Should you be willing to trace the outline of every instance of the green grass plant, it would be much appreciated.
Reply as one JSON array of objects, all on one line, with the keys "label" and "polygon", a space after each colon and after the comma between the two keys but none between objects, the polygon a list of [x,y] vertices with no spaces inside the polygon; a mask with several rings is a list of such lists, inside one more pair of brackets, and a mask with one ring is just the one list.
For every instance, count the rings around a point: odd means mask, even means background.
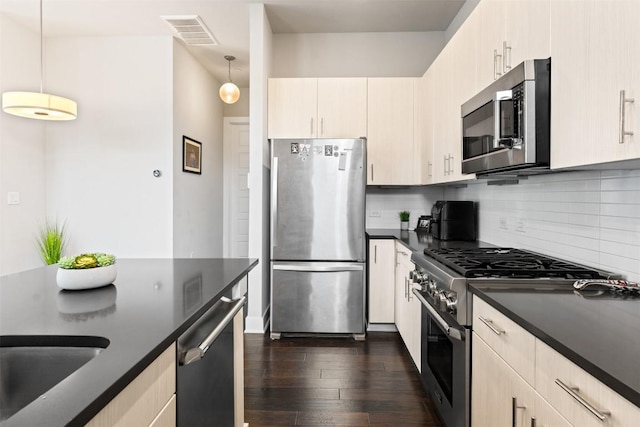
[{"label": "green grass plant", "polygon": [[56,264],[60,259],[65,248],[66,244],[66,236],[65,232],[66,222],[59,225],[57,220],[53,221],[47,219],[44,224],[40,229],[37,236],[37,243],[40,254],[43,261],[46,265]]}]

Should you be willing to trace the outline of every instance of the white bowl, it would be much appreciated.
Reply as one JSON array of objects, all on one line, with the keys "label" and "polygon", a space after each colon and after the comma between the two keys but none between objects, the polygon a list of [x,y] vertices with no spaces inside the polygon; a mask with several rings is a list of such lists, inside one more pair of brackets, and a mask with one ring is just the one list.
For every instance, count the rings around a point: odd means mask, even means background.
[{"label": "white bowl", "polygon": [[115,279],[117,275],[116,263],[108,266],[84,269],[68,269],[58,268],[56,279],[59,287],[63,289],[72,290],[90,289],[105,286],[111,284]]}]

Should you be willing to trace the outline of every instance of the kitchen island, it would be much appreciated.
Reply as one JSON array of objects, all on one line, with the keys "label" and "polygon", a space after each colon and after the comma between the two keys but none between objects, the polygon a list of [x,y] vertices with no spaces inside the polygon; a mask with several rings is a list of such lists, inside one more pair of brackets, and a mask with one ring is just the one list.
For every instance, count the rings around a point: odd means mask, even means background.
[{"label": "kitchen island", "polygon": [[6,341],[15,336],[68,336],[97,337],[108,340],[108,346],[102,352],[36,400],[0,424],[2,427],[34,425],[58,426],[86,424],[173,343],[184,332],[224,295],[231,298],[246,292],[239,283],[258,262],[254,259],[119,259],[117,263],[118,275],[113,285],[88,291],[64,291],[56,286],[57,266],[44,267],[0,278],[0,339]]}]

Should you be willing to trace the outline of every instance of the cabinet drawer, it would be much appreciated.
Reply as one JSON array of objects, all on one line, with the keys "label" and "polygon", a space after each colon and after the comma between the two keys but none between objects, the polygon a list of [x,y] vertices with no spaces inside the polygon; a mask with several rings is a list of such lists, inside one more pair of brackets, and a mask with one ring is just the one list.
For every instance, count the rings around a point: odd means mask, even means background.
[{"label": "cabinet drawer", "polygon": [[534,385],[535,353],[535,337],[517,324],[476,296],[473,296],[473,329],[477,334],[481,338],[521,376],[530,384]]},{"label": "cabinet drawer", "polygon": [[[536,345],[536,389],[557,411],[574,425],[584,427],[596,426],[617,427],[626,427],[637,426],[640,419],[640,409],[622,397],[556,351],[538,339]],[[605,417],[600,421],[598,413]]]},{"label": "cabinet drawer", "polygon": [[[166,350],[140,374],[86,425],[92,427],[137,426],[151,424],[176,392],[176,357],[176,347],[174,343]],[[170,416],[170,412],[165,416]]]}]

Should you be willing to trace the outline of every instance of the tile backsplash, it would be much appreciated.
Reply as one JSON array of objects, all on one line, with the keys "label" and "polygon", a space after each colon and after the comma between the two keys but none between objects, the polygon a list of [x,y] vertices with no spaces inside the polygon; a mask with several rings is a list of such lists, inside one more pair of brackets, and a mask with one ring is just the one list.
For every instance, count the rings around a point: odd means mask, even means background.
[{"label": "tile backsplash", "polygon": [[444,193],[442,187],[422,187],[388,188],[367,187],[366,198],[366,228],[375,228],[400,229],[400,222],[398,213],[405,210],[411,212],[409,228],[414,230],[419,216],[430,214],[431,206],[438,200],[442,199]]},{"label": "tile backsplash", "polygon": [[[565,259],[605,270],[622,274],[629,280],[640,281],[640,170],[622,170],[564,172],[532,176],[516,185],[490,186],[482,181],[475,182],[464,188],[446,188],[441,196],[448,200],[472,200],[478,202],[479,230],[479,239],[500,246],[522,248]],[[375,209],[385,209],[385,203],[378,202]],[[367,217],[367,225],[371,218]]]}]

